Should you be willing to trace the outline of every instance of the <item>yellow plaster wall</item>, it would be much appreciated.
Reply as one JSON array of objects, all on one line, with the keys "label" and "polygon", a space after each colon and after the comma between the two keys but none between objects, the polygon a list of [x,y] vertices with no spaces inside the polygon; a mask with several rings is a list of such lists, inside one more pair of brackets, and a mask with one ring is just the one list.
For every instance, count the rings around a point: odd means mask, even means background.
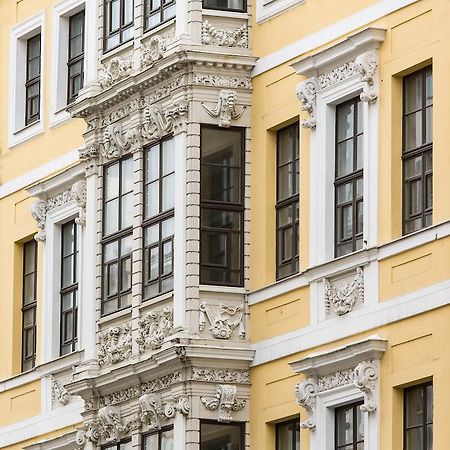
[{"label": "yellow plaster wall", "polygon": [[[363,339],[375,334],[388,341],[388,347],[381,361],[380,374],[381,396],[380,400],[381,434],[381,449],[402,449],[402,418],[403,388],[415,383],[432,379],[434,388],[434,416],[445,420],[435,420],[433,429],[434,449],[446,449],[450,436],[450,431],[445,419],[450,416],[450,405],[447,400],[450,395],[450,387],[447,381],[450,370],[450,362],[447,349],[450,338],[450,329],[448,325],[450,314],[450,305],[443,308],[373,330],[300,353],[252,368],[251,375],[252,380],[250,413],[253,432],[250,445],[251,450],[273,450],[275,441],[274,428],[276,422],[300,415],[302,420],[306,418],[306,412],[296,404],[294,386],[302,377],[293,372],[288,363],[301,359],[311,353],[328,350]],[[301,450],[309,450],[309,430],[301,430]]]}]

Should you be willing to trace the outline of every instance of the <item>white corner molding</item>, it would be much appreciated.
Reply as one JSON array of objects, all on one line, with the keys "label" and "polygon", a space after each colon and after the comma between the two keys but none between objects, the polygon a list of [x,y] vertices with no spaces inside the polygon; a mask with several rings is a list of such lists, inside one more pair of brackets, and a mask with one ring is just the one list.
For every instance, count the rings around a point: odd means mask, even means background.
[{"label": "white corner molding", "polygon": [[364,431],[367,450],[377,450],[379,435],[379,362],[387,347],[387,341],[375,335],[367,339],[323,352],[312,354],[301,360],[290,364],[294,371],[303,374],[306,378],[296,384],[295,393],[298,404],[306,410],[308,416],[300,424],[301,428],[306,428],[316,432],[311,435],[311,450],[321,450],[325,448],[330,448],[334,438],[334,408],[363,399],[362,412],[369,413],[364,416]]},{"label": "white corner molding", "polygon": [[73,431],[57,437],[47,439],[24,447],[23,446],[24,450],[78,450],[78,445],[75,440],[76,436],[76,431]]},{"label": "white corner molding", "polygon": [[[43,109],[45,93],[45,70],[45,50],[46,46],[45,37],[45,14],[43,12],[13,27],[10,32],[9,89],[8,107],[9,111],[8,124],[8,147],[11,148],[24,142],[34,137],[43,132],[43,119],[44,113]],[[27,40],[40,33],[41,35],[41,59],[40,76],[41,80],[40,87],[40,120],[25,127],[25,106],[26,98],[25,94],[26,72],[24,68],[26,64]]]},{"label": "white corner molding", "polygon": [[261,23],[267,20],[277,16],[290,9],[303,4],[306,0],[256,0],[256,22]]}]

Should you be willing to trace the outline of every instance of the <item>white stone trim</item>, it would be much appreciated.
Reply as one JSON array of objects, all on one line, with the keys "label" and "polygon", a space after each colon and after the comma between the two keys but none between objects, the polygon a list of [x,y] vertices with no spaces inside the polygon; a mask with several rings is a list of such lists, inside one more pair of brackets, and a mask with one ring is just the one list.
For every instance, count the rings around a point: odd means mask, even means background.
[{"label": "white stone trim", "polygon": [[256,351],[255,357],[251,365],[256,366],[293,354],[303,351],[369,330],[397,322],[450,304],[450,279],[382,303],[378,303],[356,311],[349,315],[335,318],[259,342],[251,345],[252,349]]},{"label": "white stone trim", "polygon": [[[9,80],[9,94],[8,147],[11,148],[44,132],[44,119],[45,77],[45,14],[42,12],[37,15],[17,25],[11,29],[10,37]],[[40,33],[41,35],[41,60],[40,77],[41,81],[40,86],[40,120],[25,127],[25,82],[26,72],[23,67],[26,67],[26,40]]]},{"label": "white stone trim", "polygon": [[23,450],[75,450],[79,448],[78,444],[75,442],[76,430],[57,437],[44,440],[40,442],[33,444],[25,446]]},{"label": "white stone trim", "polygon": [[420,0],[382,0],[357,13],[307,36],[258,60],[252,72],[252,78],[270,70],[297,57],[302,54],[309,52],[334,40],[398,10],[419,1]]},{"label": "white stone trim", "polygon": [[279,15],[286,11],[295,7],[303,4],[306,0],[256,0],[256,22],[260,23]]},{"label": "white stone trim", "polygon": [[[63,123],[71,118],[70,114],[66,111],[67,103],[67,87],[68,71],[67,66],[69,35],[69,18],[85,8],[85,0],[64,0],[53,7],[52,26],[52,54],[51,75],[52,85],[50,103],[49,119],[50,127]],[[89,46],[85,40],[85,54],[89,50]],[[86,56],[84,59],[84,72],[86,72]]]}]

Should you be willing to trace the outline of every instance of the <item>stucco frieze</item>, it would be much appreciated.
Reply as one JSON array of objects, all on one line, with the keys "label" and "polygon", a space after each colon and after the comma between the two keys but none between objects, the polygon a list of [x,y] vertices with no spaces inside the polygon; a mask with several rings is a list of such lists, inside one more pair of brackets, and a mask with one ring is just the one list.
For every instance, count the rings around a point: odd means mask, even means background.
[{"label": "stucco frieze", "polygon": [[235,383],[239,383],[246,384],[250,383],[250,374],[248,370],[217,369],[201,368],[193,367],[192,372],[192,379],[198,381],[214,382]]},{"label": "stucco frieze", "polygon": [[237,306],[233,307],[222,303],[219,305],[208,305],[204,302],[200,304],[199,313],[199,330],[204,331],[206,324],[206,320],[208,320],[210,324],[209,330],[214,338],[219,339],[228,339],[232,336],[233,332],[236,328],[239,328],[239,337],[245,338],[244,311],[243,306]]},{"label": "stucco frieze", "polygon": [[210,116],[215,118],[219,117],[219,127],[223,127],[227,128],[231,126],[231,121],[239,119],[245,111],[246,107],[244,105],[239,113],[236,109],[237,99],[237,95],[236,91],[232,90],[224,90],[220,90],[218,99],[217,104],[214,108],[211,108],[202,101],[202,105]]},{"label": "stucco frieze", "polygon": [[217,421],[227,423],[233,420],[232,412],[241,410],[245,407],[246,401],[245,399],[238,400],[237,395],[237,387],[233,385],[222,384],[217,387],[216,394],[212,397],[201,397],[201,400],[205,408],[211,411],[218,411],[218,416]]},{"label": "stucco frieze", "polygon": [[328,72],[318,75],[317,80],[317,85],[319,89],[324,89],[337,83],[349,78],[355,74],[355,61],[353,60],[344,63]]},{"label": "stucco frieze", "polygon": [[245,24],[238,28],[233,30],[228,30],[217,28],[205,20],[202,24],[202,29],[201,38],[202,44],[207,45],[248,48],[248,26]]},{"label": "stucco frieze", "polygon": [[144,353],[146,349],[155,350],[161,348],[165,338],[173,331],[173,312],[171,308],[167,308],[160,311],[153,311],[148,313],[138,321],[138,337],[135,339],[139,346],[140,353]]},{"label": "stucco frieze", "polygon": [[211,86],[216,87],[237,89],[238,88],[251,90],[253,88],[251,78],[237,77],[230,77],[222,75],[214,74],[206,74],[194,73],[193,78],[193,84],[201,86]]}]

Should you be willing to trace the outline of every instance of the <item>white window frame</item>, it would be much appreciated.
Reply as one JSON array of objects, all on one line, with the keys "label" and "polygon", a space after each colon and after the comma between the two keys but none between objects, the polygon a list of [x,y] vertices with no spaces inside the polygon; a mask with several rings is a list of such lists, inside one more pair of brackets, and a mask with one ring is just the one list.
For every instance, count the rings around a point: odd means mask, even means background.
[{"label": "white window frame", "polygon": [[[45,74],[45,14],[42,12],[37,15],[17,25],[11,29],[10,38],[9,81],[9,110],[8,133],[8,147],[11,148],[28,140],[36,136],[44,131],[44,116]],[[27,44],[28,39],[41,33],[40,81],[40,116],[39,120],[29,125],[25,125],[25,94],[26,70]]]},{"label": "white window frame", "polygon": [[281,14],[290,9],[303,4],[306,0],[256,0],[256,22],[261,23]]},{"label": "white window frame", "polygon": [[[69,35],[69,21],[70,17],[79,12],[86,9],[85,0],[64,0],[53,7],[53,25],[52,40],[53,44],[52,53],[51,78],[52,82],[51,99],[51,105],[49,117],[50,127],[58,125],[70,119],[70,114],[66,111],[67,103],[67,89],[68,69],[67,65],[68,57]],[[84,37],[85,41],[84,68],[84,72],[86,75],[87,65],[86,51],[88,47],[86,43],[87,16],[85,11],[85,29]]]}]

